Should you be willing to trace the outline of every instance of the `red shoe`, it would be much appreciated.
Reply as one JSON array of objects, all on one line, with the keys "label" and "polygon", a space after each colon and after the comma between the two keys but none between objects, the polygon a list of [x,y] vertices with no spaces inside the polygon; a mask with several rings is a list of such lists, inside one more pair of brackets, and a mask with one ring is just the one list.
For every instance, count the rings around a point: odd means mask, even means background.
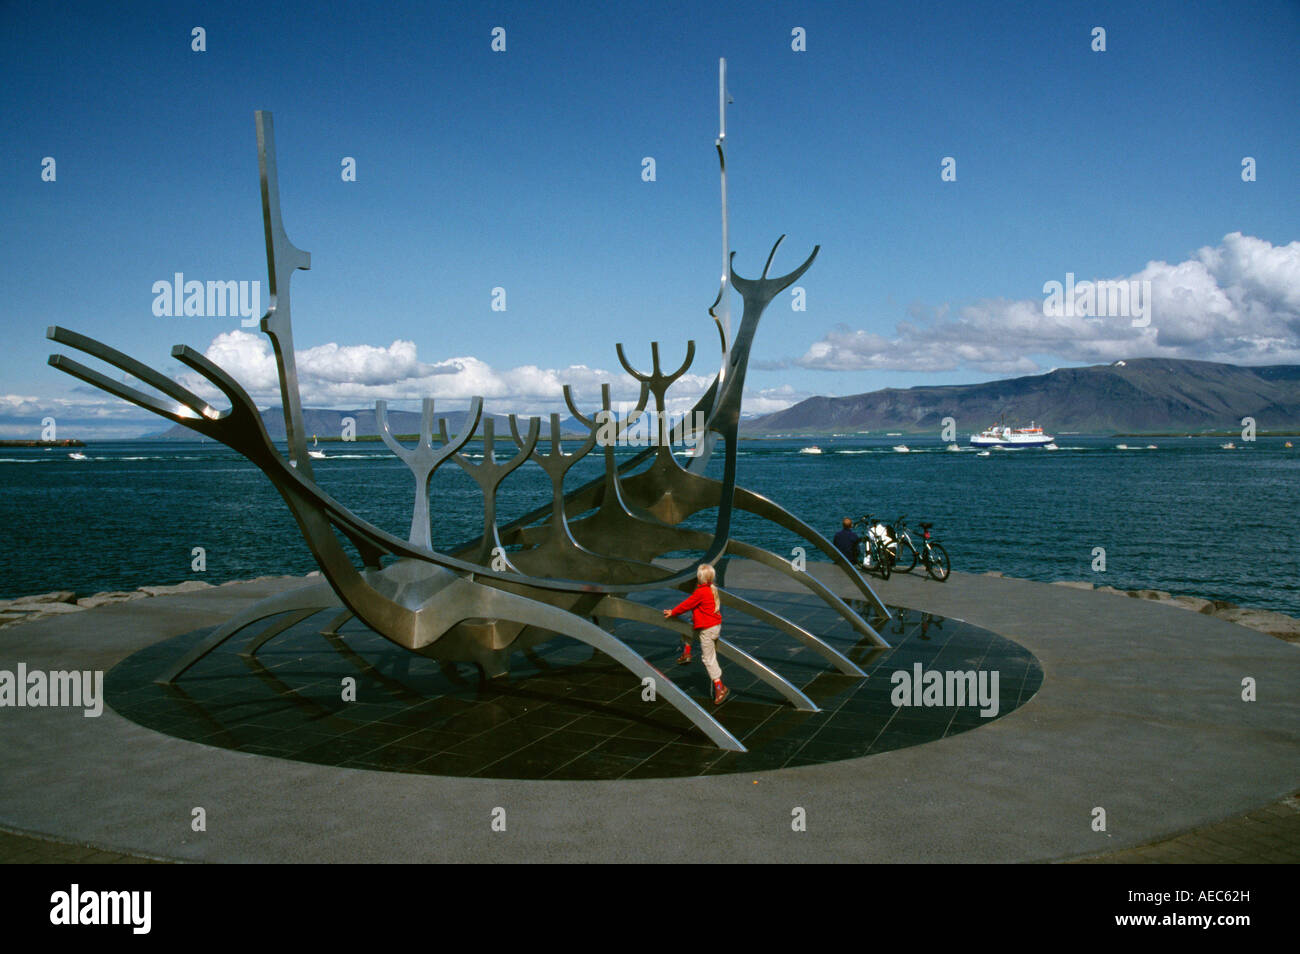
[{"label": "red shoe", "polygon": [[721,705],[729,696],[730,690],[719,682],[714,686],[714,699],[713,701],[715,706]]},{"label": "red shoe", "polygon": [[691,651],[689,645],[683,649],[682,654],[677,658],[676,663],[679,665],[685,665],[691,663]]}]

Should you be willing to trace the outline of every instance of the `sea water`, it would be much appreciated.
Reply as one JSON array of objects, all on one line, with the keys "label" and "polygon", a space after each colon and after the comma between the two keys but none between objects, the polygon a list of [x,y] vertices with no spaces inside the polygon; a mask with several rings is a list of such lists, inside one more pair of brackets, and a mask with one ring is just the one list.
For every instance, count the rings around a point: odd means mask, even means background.
[{"label": "sea water", "polygon": [[[738,483],[775,501],[829,537],[844,516],[876,515],[891,519],[903,512],[919,540],[919,521],[931,521],[957,572],[995,571],[1042,581],[1073,579],[1126,589],[1149,588],[1300,614],[1300,556],[1296,549],[1300,451],[1268,436],[1224,450],[1225,438],[1185,437],[1125,438],[1057,435],[1059,450],[949,451],[939,439],[907,436],[908,454],[893,452],[896,437],[815,438],[822,455],[799,454],[813,439],[746,440],[738,443]],[[262,473],[232,451],[214,443],[102,442],[81,449],[88,460],[72,460],[65,449],[0,449],[0,598],[65,589],[81,595],[196,579],[216,583],[262,575],[306,573],[317,568],[283,500]],[[408,537],[414,484],[407,468],[377,442],[320,445],[329,458],[312,462],[318,483],[355,513],[402,539]],[[431,494],[434,546],[447,550],[482,533],[481,495],[467,475],[449,462],[434,477]],[[527,464],[504,481],[497,505],[503,523],[548,501],[549,485],[540,468]],[[732,534],[790,559],[802,540],[773,525],[739,512]],[[568,488],[601,475],[602,457],[594,453],[570,470]],[[692,518],[691,526],[710,528],[712,513]],[[499,460],[513,448],[498,442]],[[720,458],[708,470],[720,477]]]}]

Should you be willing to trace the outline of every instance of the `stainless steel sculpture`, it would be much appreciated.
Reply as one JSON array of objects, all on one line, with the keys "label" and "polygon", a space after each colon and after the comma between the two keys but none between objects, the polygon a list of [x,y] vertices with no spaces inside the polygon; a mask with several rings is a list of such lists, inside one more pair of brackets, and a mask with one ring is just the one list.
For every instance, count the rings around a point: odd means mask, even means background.
[{"label": "stainless steel sculpture", "polygon": [[[722,342],[722,364],[711,386],[670,437],[680,442],[690,421],[703,420],[706,433],[690,466],[680,466],[665,440],[619,464],[613,445],[625,439],[636,418],[622,421],[609,441],[610,385],[602,386],[602,411],[584,415],[567,385],[562,395],[575,417],[591,431],[569,454],[563,451],[558,414],[549,417],[549,452],[539,449],[540,421],[533,417],[522,433],[514,416],[508,418],[515,454],[499,462],[493,419],[482,419],[483,459],[475,464],[459,452],[481,427],[482,399],[475,398],[462,433],[450,438],[445,421],[438,421],[439,445],[434,442],[434,402],[426,398],[416,447],[403,447],[389,429],[385,402],[376,403],[378,433],[412,472],[416,495],[408,539],[404,541],[359,518],[316,484],[307,452],[293,349],[289,284],[294,270],[310,268],[310,255],[289,242],[281,217],[271,115],[258,111],[256,120],[271,304],[260,325],[274,345],[288,439],[287,460],[269,439],[254,403],[238,383],[197,351],[178,345],[171,354],[215,385],[232,404],[222,412],[166,376],[93,339],[52,326],[48,338],[104,361],[162,393],[165,400],[116,381],[63,355],[50,355],[51,366],[231,447],[259,467],[282,494],[323,574],[323,581],[264,601],[226,622],[158,679],[169,684],[205,655],[253,622],[272,621],[245,648],[251,655],[270,638],[318,611],[337,610],[325,633],[337,642],[339,628],[351,615],[407,650],[439,660],[477,663],[489,677],[507,673],[510,654],[564,634],[614,658],[637,677],[654,679],[657,692],[724,750],[745,749],[721,723],[596,620],[628,619],[682,633],[687,623],[666,620],[653,608],[629,598],[632,594],[691,587],[700,562],[720,563],[720,584],[727,558],[752,559],[805,585],[876,647],[889,645],[869,623],[818,581],[775,554],[733,538],[730,529],[733,506],[773,521],[820,549],[841,567],[874,610],[888,619],[888,611],[865,580],[823,537],[773,502],[736,486],[736,450],[741,398],[750,349],[764,308],[811,266],[818,249],[787,276],[767,278],[779,239],[758,280],[741,278],[728,263],[716,307],[731,284],[743,296],[744,310],[736,338],[731,340],[730,321],[714,317]],[[449,554],[433,550],[428,491],[437,469],[451,459],[469,474],[483,492],[483,533]],[[512,472],[531,461],[541,467],[551,482],[551,501],[521,518],[499,527],[496,515],[497,490]],[[855,664],[823,639],[779,615],[727,591],[723,603],[791,636],[849,675],[864,676]],[[666,375],[660,367],[659,344],[651,343],[651,371],[636,371],[618,343],[619,362],[642,386],[637,415],[653,395],[657,421],[664,421],[668,388],[689,369],[696,347],[692,340],[680,368]],[[720,653],[772,687],[798,709],[817,710],[813,702],[779,673],[723,640]],[[605,460],[603,476],[566,493],[565,475],[600,443]],[[717,510],[713,533],[683,528],[681,522],[704,510]],[[721,481],[701,472],[718,441],[726,447]],[[700,554],[688,567],[675,570],[655,560],[678,550]],[[354,545],[363,565],[355,567],[339,537]],[[725,231],[725,165],[720,134],[717,145],[723,173]]]}]

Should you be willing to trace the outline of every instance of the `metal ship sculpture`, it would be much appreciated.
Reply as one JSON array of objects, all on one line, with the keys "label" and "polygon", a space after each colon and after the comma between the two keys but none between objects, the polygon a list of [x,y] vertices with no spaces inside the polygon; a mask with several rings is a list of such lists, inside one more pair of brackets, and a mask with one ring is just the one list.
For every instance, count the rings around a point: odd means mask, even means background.
[{"label": "metal ship sculpture", "polygon": [[[824,584],[778,555],[738,539],[730,531],[737,508],[795,533],[836,563],[867,603],[887,620],[890,613],[858,571],[821,535],[779,505],[737,485],[736,444],[741,398],[752,341],[765,307],[810,268],[818,248],[796,269],[778,278],[767,276],[780,239],[756,280],[737,275],[726,247],[724,125],[716,144],[723,176],[724,270],[721,291],[710,310],[721,341],[721,365],[709,388],[666,439],[619,463],[614,449],[653,397],[656,421],[665,421],[666,393],[694,361],[695,341],[689,341],[680,367],[664,372],[658,342],[651,343],[651,370],[637,370],[618,343],[618,361],[641,386],[637,409],[610,437],[610,387],[603,385],[600,407],[584,410],[567,385],[562,395],[571,412],[591,433],[564,452],[558,415],[521,424],[512,414],[508,439],[503,440],[475,397],[462,432],[451,436],[429,397],[424,400],[420,438],[413,448],[402,445],[389,430],[385,401],[376,402],[377,425],[384,443],[411,469],[415,487],[409,536],[403,540],[362,519],[316,484],[304,429],[291,326],[290,279],[296,269],[310,269],[310,255],[290,242],[281,219],[272,116],[258,111],[256,124],[271,303],[259,326],[274,348],[287,435],[287,457],[269,439],[254,401],[233,378],[203,355],[181,344],[170,353],[217,388],[232,405],[221,411],[172,379],[101,342],[56,326],[46,337],[112,365],[158,393],[140,391],[57,353],[48,359],[51,366],[234,449],[262,470],[285,500],[322,572],[322,580],[265,600],[222,624],[157,679],[169,684],[236,633],[258,624],[243,653],[250,656],[273,637],[320,611],[335,610],[323,634],[337,640],[339,628],[353,616],[396,645],[435,660],[477,663],[489,678],[507,674],[511,653],[563,635],[582,641],[622,664],[638,680],[653,678],[657,692],[722,749],[746,751],[722,723],[598,621],[629,620],[683,634],[688,624],[664,617],[634,595],[692,587],[700,563],[718,564],[724,606],[768,625],[818,654],[842,674],[865,677],[856,663],[810,630],[724,588],[727,559],[752,560],[797,582],[826,603],[872,646],[888,645],[872,625]],[[482,536],[450,553],[433,549],[430,485],[436,471],[448,462],[467,472],[483,496]],[[550,501],[504,525],[496,518],[499,487],[515,470],[528,464],[541,467],[551,481]],[[768,685],[798,710],[817,711],[814,702],[776,670],[723,639],[718,652]],[[602,477],[566,491],[566,473],[599,445],[605,463]],[[704,422],[697,455],[681,465],[670,450],[694,420]],[[745,308],[734,338],[726,310],[729,286],[741,293]],[[688,517],[705,510],[717,511],[712,533],[681,526]],[[721,481],[703,474],[720,441],[724,449]],[[697,554],[683,570],[655,561],[666,553]],[[482,460],[472,460],[461,451],[477,432],[482,437]]]}]

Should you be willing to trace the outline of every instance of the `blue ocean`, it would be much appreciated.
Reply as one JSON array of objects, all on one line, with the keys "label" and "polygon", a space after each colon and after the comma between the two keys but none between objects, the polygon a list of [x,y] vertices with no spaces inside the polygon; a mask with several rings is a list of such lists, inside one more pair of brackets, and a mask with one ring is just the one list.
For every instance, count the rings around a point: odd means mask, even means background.
[{"label": "blue ocean", "polygon": [[[1198,437],[1135,438],[1057,435],[1059,450],[951,451],[933,437],[746,440],[738,444],[739,483],[780,503],[830,537],[843,516],[907,514],[911,525],[932,520],[957,572],[995,571],[1041,581],[1073,578],[1126,589],[1153,588],[1300,615],[1300,556],[1295,545],[1300,479],[1300,448],[1286,448],[1284,438],[1237,439]],[[0,599],[67,588],[80,595],[198,579],[213,583],[273,574],[305,574],[316,567],[285,505],[262,474],[232,451],[214,443],[102,442],[78,449],[87,459],[72,459],[67,450],[0,448]],[[379,443],[322,444],[328,457],[314,463],[316,478],[329,493],[371,522],[403,538],[408,535],[414,484],[407,469]],[[431,495],[435,547],[446,550],[482,533],[481,497],[473,482],[450,463],[435,474]],[[548,484],[540,468],[525,464],[503,484],[498,505],[503,522],[547,502]],[[788,557],[800,540],[771,525],[739,513],[734,535]],[[602,464],[593,454],[569,472],[569,488],[599,475]],[[206,570],[194,571],[194,551],[202,547]],[[1105,570],[1094,571],[1098,548],[1104,549]],[[712,521],[697,515],[692,524],[707,528]],[[802,452],[815,443],[823,453]]]}]

